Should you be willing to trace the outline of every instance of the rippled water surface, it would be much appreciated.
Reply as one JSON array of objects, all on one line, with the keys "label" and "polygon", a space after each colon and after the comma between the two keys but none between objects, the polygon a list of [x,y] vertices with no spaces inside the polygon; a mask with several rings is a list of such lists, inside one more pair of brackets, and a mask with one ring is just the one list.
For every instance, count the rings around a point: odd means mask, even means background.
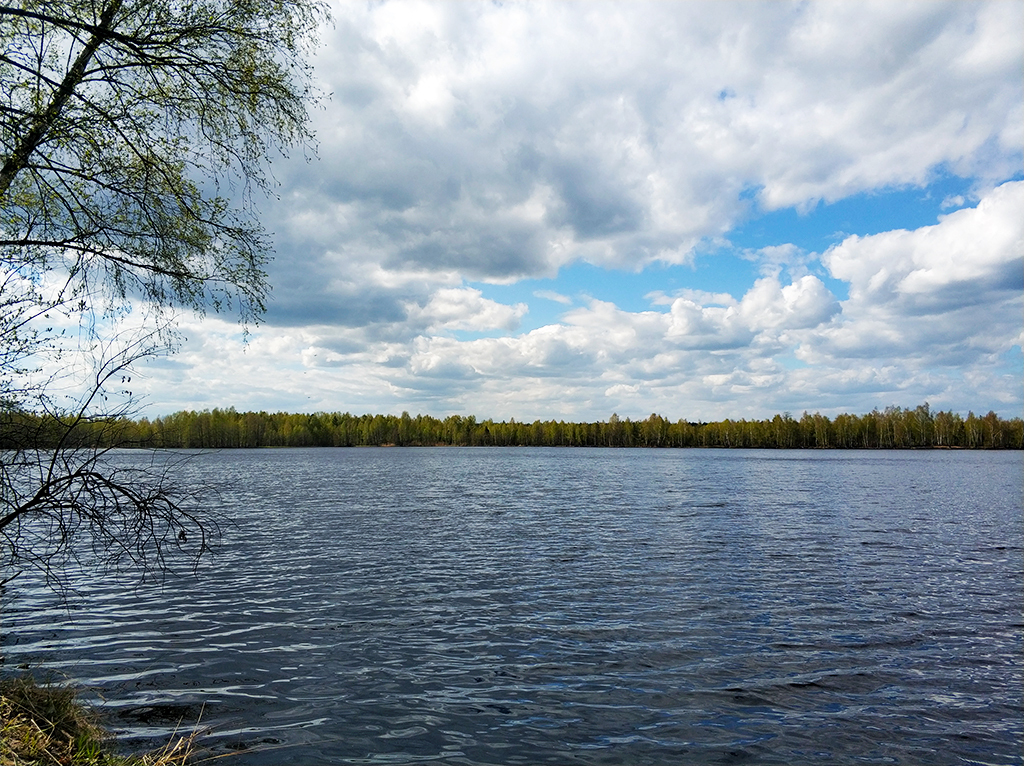
[{"label": "rippled water surface", "polygon": [[185,481],[227,482],[218,504],[236,521],[198,575],[140,587],[97,577],[77,581],[79,594],[66,606],[25,574],[2,593],[4,672],[26,663],[43,675],[49,669],[89,687],[115,731],[142,747],[199,715],[211,731],[204,743],[231,764],[440,762],[465,764],[596,763],[1022,763],[1023,570],[1021,453],[506,449],[233,450],[198,457],[181,470]]}]

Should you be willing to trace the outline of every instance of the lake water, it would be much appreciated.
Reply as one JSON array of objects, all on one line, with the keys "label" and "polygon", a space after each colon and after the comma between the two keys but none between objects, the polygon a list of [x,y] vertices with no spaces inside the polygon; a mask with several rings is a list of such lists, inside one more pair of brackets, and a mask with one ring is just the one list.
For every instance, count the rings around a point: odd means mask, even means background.
[{"label": "lake water", "polygon": [[1022,456],[1019,452],[867,452],[429,448],[230,451],[200,456],[183,468],[183,480],[227,482],[219,506],[236,521],[198,574],[142,587],[84,575],[67,606],[24,575],[3,593],[2,650],[7,671],[25,663],[86,685],[127,742],[144,747],[199,716],[211,730],[203,743],[228,764],[441,762],[454,764],[835,763],[1021,764],[1024,733]]}]

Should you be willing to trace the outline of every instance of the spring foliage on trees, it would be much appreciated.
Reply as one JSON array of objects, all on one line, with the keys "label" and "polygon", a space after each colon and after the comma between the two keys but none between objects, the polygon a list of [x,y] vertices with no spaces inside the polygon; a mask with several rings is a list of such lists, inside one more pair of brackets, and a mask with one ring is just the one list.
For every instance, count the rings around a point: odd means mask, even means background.
[{"label": "spring foliage on trees", "polygon": [[933,411],[927,403],[914,408],[889,407],[861,415],[843,414],[832,417],[804,412],[798,420],[787,413],[763,420],[730,419],[714,422],[673,421],[656,414],[638,421],[614,415],[604,422],[539,421],[530,422],[479,420],[473,416],[452,415],[442,419],[424,415],[355,415],[348,413],[237,412],[234,408],[179,412],[159,418],[91,424],[94,431],[87,437],[100,444],[114,428],[123,443],[178,448],[221,449],[271,447],[442,446],[505,446],[661,448],[862,449],[1024,449],[1024,419],[1002,419],[994,411],[980,417],[971,412],[965,417],[951,411]]},{"label": "spring foliage on trees", "polygon": [[[165,553],[183,548],[195,556],[205,548],[208,530],[199,517],[186,512],[161,475],[110,473],[98,451],[81,447],[78,430],[112,413],[103,410],[139,358],[173,350],[176,311],[230,312],[248,324],[261,315],[268,289],[264,268],[270,244],[255,215],[253,195],[270,191],[272,182],[265,169],[271,154],[309,139],[306,107],[313,95],[305,59],[326,10],[317,0],[23,0],[0,5],[0,441],[0,525],[8,567],[29,560],[46,567],[85,538],[95,547],[138,563],[162,562]],[[26,414],[47,413],[49,450],[36,451],[41,435],[25,432]]]}]

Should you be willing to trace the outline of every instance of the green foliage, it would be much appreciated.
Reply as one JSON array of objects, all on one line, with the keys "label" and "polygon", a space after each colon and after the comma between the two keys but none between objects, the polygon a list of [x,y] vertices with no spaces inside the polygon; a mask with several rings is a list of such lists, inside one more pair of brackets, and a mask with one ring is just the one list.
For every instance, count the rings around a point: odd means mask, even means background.
[{"label": "green foliage", "polygon": [[[614,415],[605,422],[536,421],[529,423],[483,420],[455,415],[440,419],[424,415],[354,415],[347,413],[299,413],[237,412],[234,408],[181,412],[151,420],[100,420],[84,425],[77,438],[102,446],[115,438],[120,445],[172,448],[207,448],[401,446],[538,446],[679,448],[683,447],[881,449],[941,448],[1024,449],[1024,419],[1003,420],[992,412],[980,418],[970,412],[966,419],[953,412],[932,412],[927,404],[911,409],[891,407],[862,415],[841,414],[832,419],[818,413],[804,413],[798,421],[787,413],[763,420],[731,420],[703,423],[672,421],[655,414],[637,422]],[[46,418],[21,414],[41,434],[47,433]]]},{"label": "green foliage", "polygon": [[59,567],[83,544],[108,552],[108,564],[162,567],[167,553],[185,553],[192,561],[205,551],[213,526],[191,512],[192,498],[158,472],[111,470],[95,446],[118,443],[117,413],[130,411],[130,367],[142,358],[174,350],[177,311],[232,311],[246,324],[262,314],[268,288],[264,269],[269,247],[253,205],[253,192],[270,192],[274,184],[264,169],[273,154],[308,139],[306,106],[310,99],[310,71],[305,59],[327,7],[319,0],[11,0],[0,7],[0,448],[0,567],[38,566],[59,583]]},{"label": "green foliage", "polygon": [[0,8],[0,236],[2,264],[31,282],[55,271],[66,281],[58,291],[61,306],[95,308],[93,302],[143,297],[160,307],[180,305],[199,310],[234,306],[246,320],[261,313],[267,289],[263,267],[268,246],[247,198],[251,189],[269,187],[264,169],[270,147],[289,145],[307,138],[305,105],[311,91],[302,54],[313,39],[323,8],[310,0],[23,0]]}]

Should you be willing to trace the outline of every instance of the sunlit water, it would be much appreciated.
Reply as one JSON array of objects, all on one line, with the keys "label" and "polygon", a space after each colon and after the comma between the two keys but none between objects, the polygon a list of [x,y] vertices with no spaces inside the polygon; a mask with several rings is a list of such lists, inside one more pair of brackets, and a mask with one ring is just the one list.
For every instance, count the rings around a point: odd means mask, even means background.
[{"label": "sunlit water", "polygon": [[77,582],[78,592],[66,606],[26,575],[10,584],[2,597],[4,673],[22,664],[84,684],[128,743],[146,747],[202,714],[206,746],[233,764],[442,762],[463,764],[598,763],[1022,763],[1023,543],[1021,453],[506,449],[431,448],[232,451],[201,456],[182,469],[186,481],[227,482],[219,504],[237,523],[197,575],[139,587],[98,577]]}]

